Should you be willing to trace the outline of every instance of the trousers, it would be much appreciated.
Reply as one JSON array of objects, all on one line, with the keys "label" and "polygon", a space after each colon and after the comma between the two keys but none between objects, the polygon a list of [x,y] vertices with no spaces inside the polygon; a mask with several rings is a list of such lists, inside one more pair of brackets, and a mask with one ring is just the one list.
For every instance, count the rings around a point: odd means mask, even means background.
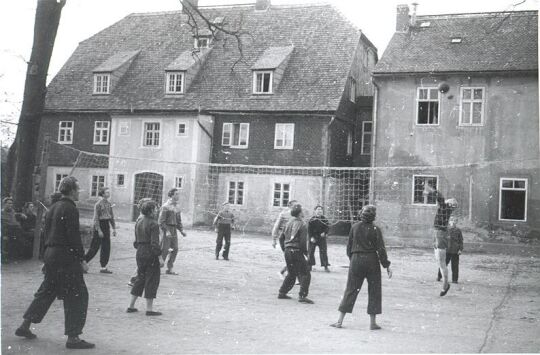
[{"label": "trousers", "polygon": [[316,265],[315,258],[315,250],[318,245],[319,250],[320,262],[322,267],[326,267],[329,266],[327,251],[327,243],[326,238],[318,237],[320,238],[316,239],[315,244],[310,241],[309,248],[309,264],[312,265]]},{"label": "trousers", "polygon": [[439,249],[435,248],[434,251],[436,260],[439,267],[439,271],[441,274],[444,286],[448,285],[448,270],[446,260],[446,249]]},{"label": "trousers", "polygon": [[144,290],[144,298],[148,299],[152,299],[156,298],[158,288],[160,281],[160,273],[159,258],[152,251],[152,247],[149,245],[139,245],[137,248],[136,258],[137,266],[137,278],[130,293],[135,296],[141,297]]},{"label": "trousers", "polygon": [[[162,237],[161,245],[162,255],[163,261],[167,260],[166,264],[168,270],[172,270],[175,261],[177,256],[178,250],[178,238],[176,235],[172,236],[171,235],[167,235]],[[168,260],[166,259],[168,255]]]},{"label": "trousers", "polygon": [[64,304],[65,328],[65,335],[72,336],[77,336],[82,333],[86,320],[88,305],[88,293],[86,285],[84,281],[82,266],[78,262],[77,264],[63,265],[45,264],[45,273],[44,280],[35,294],[33,300],[23,316],[24,320],[28,320],[34,323],[40,323],[48,311],[55,298],[62,299]]},{"label": "trousers", "polygon": [[288,272],[279,290],[279,294],[287,294],[295,285],[296,277],[300,281],[300,287],[299,296],[302,298],[308,296],[311,278],[311,274],[309,270],[309,266],[303,254],[300,250],[290,249],[289,248],[284,251]]},{"label": "trousers", "polygon": [[[445,262],[447,266],[451,261],[452,281],[454,282],[458,282],[459,272],[459,254],[456,254],[446,253],[446,258]],[[438,274],[437,280],[438,279],[439,281],[442,277],[441,272],[439,267]]]},{"label": "trousers", "polygon": [[109,261],[111,249],[110,228],[109,220],[99,220],[100,228],[103,232],[103,236],[101,239],[97,230],[94,230],[92,239],[90,247],[85,256],[86,263],[94,258],[98,251],[101,247],[100,258],[100,264],[102,268],[106,267]]},{"label": "trousers", "polygon": [[362,287],[364,280],[367,279],[368,283],[368,298],[367,313],[371,315],[382,314],[382,308],[381,271],[377,254],[375,252],[371,253],[353,253],[351,257],[346,288],[345,292],[339,307],[339,311],[345,313],[352,313],[352,311],[358,295]]},{"label": "trousers", "polygon": [[223,258],[228,258],[231,240],[231,224],[218,224],[218,228],[215,253],[216,257],[218,257],[220,252],[223,245],[223,239],[225,240],[225,244],[223,248]]}]

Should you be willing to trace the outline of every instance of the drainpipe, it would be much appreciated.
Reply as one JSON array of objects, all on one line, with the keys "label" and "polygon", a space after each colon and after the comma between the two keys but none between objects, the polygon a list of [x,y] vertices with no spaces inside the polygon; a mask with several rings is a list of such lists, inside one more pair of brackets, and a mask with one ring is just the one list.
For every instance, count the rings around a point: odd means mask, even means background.
[{"label": "drainpipe", "polygon": [[371,80],[374,85],[374,94],[372,114],[372,132],[371,155],[370,164],[372,169],[371,169],[369,189],[369,203],[373,204],[375,200],[374,183],[375,170],[373,169],[375,166],[375,162],[377,134],[377,125],[378,103],[379,87],[375,81],[376,80]]}]

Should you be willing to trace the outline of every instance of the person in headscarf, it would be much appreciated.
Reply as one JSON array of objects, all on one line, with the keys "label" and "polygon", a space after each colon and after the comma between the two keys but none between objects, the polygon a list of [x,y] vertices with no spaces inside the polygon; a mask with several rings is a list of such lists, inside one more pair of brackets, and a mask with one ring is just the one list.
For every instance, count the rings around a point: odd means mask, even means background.
[{"label": "person in headscarf", "polygon": [[340,316],[337,322],[330,325],[336,328],[341,328],[346,313],[352,313],[355,302],[365,279],[368,281],[368,301],[367,312],[370,316],[370,330],[377,330],[382,328],[376,323],[376,315],[382,313],[381,270],[379,264],[386,268],[388,277],[392,277],[391,263],[388,259],[382,233],[379,227],[373,224],[376,216],[376,207],[372,205],[365,205],[362,210],[360,217],[361,221],[353,225],[350,231],[347,247],[347,255],[350,261],[346,290],[339,307]]}]

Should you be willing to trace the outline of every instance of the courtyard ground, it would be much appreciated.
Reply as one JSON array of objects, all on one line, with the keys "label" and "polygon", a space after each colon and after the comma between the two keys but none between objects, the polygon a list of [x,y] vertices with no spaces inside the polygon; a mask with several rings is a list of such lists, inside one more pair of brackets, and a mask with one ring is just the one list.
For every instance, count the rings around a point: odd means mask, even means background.
[{"label": "courtyard ground", "polygon": [[[398,241],[387,240],[389,258],[395,275],[389,280],[383,272],[383,314],[377,318],[383,330],[370,332],[367,311],[367,284],[361,291],[353,314],[346,317],[343,330],[329,327],[338,317],[337,307],[345,287],[348,263],[342,238],[333,238],[328,250],[332,272],[326,273],[318,269],[313,273],[309,296],[316,304],[310,305],[297,303],[298,285],[291,292],[292,300],[277,300],[277,291],[281,283],[278,273],[284,262],[280,251],[271,247],[270,237],[233,232],[230,261],[214,260],[215,233],[208,231],[190,230],[188,237],[182,239],[176,266],[177,277],[163,274],[154,309],[164,312],[162,317],[145,317],[143,300],[138,300],[139,313],[125,313],[130,297],[127,282],[135,267],[132,224],[120,223],[119,233],[112,243],[112,255],[109,267],[114,273],[109,275],[99,273],[99,255],[90,263],[90,272],[85,277],[90,295],[87,323],[82,338],[96,343],[96,348],[87,353],[102,354],[252,353],[417,353],[540,352],[540,262],[538,248],[523,246],[492,245],[489,252],[471,245],[461,257],[460,284],[453,284],[447,296],[439,298],[441,284],[436,282],[436,267],[431,249],[402,248]],[[69,352],[64,346],[62,302],[56,301],[42,323],[31,327],[38,336],[34,341],[15,337],[14,332],[42,279],[40,262],[31,260],[2,265],[1,282],[1,354],[61,354]]]}]

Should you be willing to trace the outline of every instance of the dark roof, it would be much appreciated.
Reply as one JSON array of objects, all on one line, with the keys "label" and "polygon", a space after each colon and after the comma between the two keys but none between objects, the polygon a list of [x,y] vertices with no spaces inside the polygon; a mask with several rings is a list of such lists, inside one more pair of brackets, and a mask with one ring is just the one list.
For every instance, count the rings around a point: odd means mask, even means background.
[{"label": "dark roof", "polygon": [[194,50],[189,50],[185,51],[171,63],[166,66],[165,70],[170,71],[186,71],[199,61],[203,61],[204,57],[212,50],[210,49],[201,49],[197,52],[192,51]]},{"label": "dark roof", "polygon": [[[474,72],[497,71],[525,71],[538,69],[538,11],[517,11],[508,12],[423,16],[417,16],[417,26],[411,28],[405,33],[395,33],[375,69],[373,74],[392,73],[439,72]],[[453,37],[461,37],[461,43],[450,43]],[[424,27],[419,25],[425,22],[429,22],[429,27]]]},{"label": "dark roof", "polygon": [[[186,16],[180,12],[132,14],[81,43],[49,85],[46,100],[46,110],[185,110],[296,111],[335,111],[338,107],[361,35],[360,31],[330,5],[273,6],[266,11],[256,11],[253,5],[245,6],[199,7],[200,11],[210,20],[224,16],[223,26],[233,29],[241,22],[241,28],[249,34],[243,37],[243,57],[241,58],[234,38],[219,35],[187,93],[173,97],[164,96],[165,69],[183,53],[193,48],[193,33]],[[269,47],[294,47],[277,91],[272,95],[252,96],[252,67]],[[126,73],[114,88],[110,95],[92,95],[92,70],[114,54],[126,51],[140,51]]]},{"label": "dark roof", "polygon": [[110,72],[114,71],[130,60],[140,52],[138,51],[128,51],[126,52],[119,52],[114,54],[102,63],[92,70],[95,72]]}]

